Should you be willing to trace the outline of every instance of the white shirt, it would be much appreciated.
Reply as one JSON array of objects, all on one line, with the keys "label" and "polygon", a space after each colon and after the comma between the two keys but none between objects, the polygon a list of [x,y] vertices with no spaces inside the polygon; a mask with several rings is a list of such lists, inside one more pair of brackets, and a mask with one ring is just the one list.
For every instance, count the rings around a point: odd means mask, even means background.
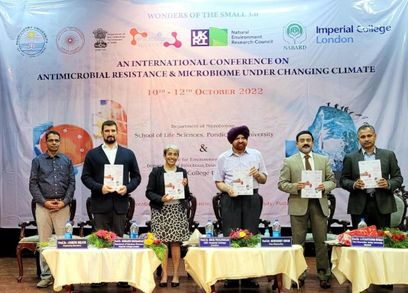
[{"label": "white shirt", "polygon": [[113,165],[115,161],[116,156],[118,147],[117,142],[111,149],[105,142],[102,146],[102,148],[108,159],[111,165]]}]

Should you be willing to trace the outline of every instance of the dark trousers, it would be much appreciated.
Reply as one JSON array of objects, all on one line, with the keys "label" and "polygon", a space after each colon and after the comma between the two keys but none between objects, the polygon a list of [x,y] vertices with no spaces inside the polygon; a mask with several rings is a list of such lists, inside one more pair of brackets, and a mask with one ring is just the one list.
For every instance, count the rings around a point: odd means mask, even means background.
[{"label": "dark trousers", "polygon": [[252,195],[245,195],[234,197],[230,197],[227,193],[223,193],[221,199],[221,205],[222,227],[223,232],[224,236],[228,236],[232,230],[239,229],[247,229],[254,234],[258,234],[259,230],[258,228],[259,224],[259,220],[262,208],[261,205],[261,196],[256,192]]},{"label": "dark trousers", "polygon": [[359,221],[360,223],[361,218],[364,218],[368,226],[372,225],[376,225],[377,229],[382,229],[390,226],[391,214],[381,214],[381,213],[378,209],[375,197],[371,197],[367,193],[367,199],[366,206],[362,214],[360,215],[351,215],[352,223],[353,228],[356,229],[358,226]]},{"label": "dark trousers", "polygon": [[118,214],[114,211],[109,212],[101,214],[94,214],[95,225],[95,229],[98,230],[102,229],[114,232],[115,233],[120,237],[122,237],[125,231],[127,218],[126,220],[126,214]]}]

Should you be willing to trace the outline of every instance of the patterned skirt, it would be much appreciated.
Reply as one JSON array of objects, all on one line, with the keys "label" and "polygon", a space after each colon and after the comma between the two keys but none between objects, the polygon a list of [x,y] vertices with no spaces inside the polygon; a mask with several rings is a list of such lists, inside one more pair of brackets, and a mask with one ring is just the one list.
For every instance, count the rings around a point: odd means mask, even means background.
[{"label": "patterned skirt", "polygon": [[151,209],[152,217],[151,221],[152,225],[152,231],[157,238],[164,242],[180,242],[188,240],[190,235],[189,228],[186,211],[182,207],[181,203],[176,203],[178,204],[164,205],[160,211],[155,209]]}]

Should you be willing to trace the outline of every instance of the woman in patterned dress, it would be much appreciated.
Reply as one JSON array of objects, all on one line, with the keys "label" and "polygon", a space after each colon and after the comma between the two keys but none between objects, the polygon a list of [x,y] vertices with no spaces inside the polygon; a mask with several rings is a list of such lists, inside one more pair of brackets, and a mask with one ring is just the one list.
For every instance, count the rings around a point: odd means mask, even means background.
[{"label": "woman in patterned dress", "polygon": [[[171,286],[174,287],[179,287],[179,268],[181,249],[181,242],[187,240],[190,235],[186,209],[188,200],[190,195],[186,170],[177,166],[176,163],[179,157],[179,150],[177,146],[173,145],[169,145],[164,148],[164,158],[165,162],[163,166],[154,167],[150,174],[145,196],[150,200],[151,212],[152,216],[151,221],[152,231],[156,238],[160,239],[161,241],[170,245],[172,259],[174,271]],[[165,189],[165,173],[182,172],[183,176],[182,183],[184,187],[184,192],[185,198],[181,199],[175,199],[174,195],[166,194]],[[162,274],[160,282],[160,287],[167,287],[167,255],[162,262]]]}]

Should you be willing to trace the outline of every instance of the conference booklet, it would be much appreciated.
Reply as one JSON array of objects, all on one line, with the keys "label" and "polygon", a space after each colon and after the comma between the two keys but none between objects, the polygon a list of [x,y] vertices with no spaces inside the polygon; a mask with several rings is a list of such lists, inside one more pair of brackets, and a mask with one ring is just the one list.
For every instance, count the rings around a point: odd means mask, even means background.
[{"label": "conference booklet", "polygon": [[305,183],[305,187],[301,190],[301,198],[322,198],[322,191],[320,190],[316,190],[316,189],[322,182],[322,170],[302,170],[301,177],[301,181]]},{"label": "conference booklet", "polygon": [[121,185],[122,187],[123,183],[123,174],[124,166],[121,164],[105,164],[104,167],[104,180],[103,184],[112,187],[116,190],[118,190]]},{"label": "conference booklet", "polygon": [[249,175],[250,171],[250,169],[235,169],[233,172],[233,181],[232,186],[234,191],[236,195],[253,195],[253,176]]},{"label": "conference booklet", "polygon": [[164,173],[165,189],[165,194],[167,194],[173,196],[173,199],[184,199],[185,197],[184,187],[183,182],[183,172],[167,172],[169,173]]},{"label": "conference booklet", "polygon": [[381,165],[381,161],[379,160],[370,160],[366,161],[358,161],[360,174],[360,179],[364,181],[364,188],[378,188],[378,186],[377,181],[382,178]]}]

